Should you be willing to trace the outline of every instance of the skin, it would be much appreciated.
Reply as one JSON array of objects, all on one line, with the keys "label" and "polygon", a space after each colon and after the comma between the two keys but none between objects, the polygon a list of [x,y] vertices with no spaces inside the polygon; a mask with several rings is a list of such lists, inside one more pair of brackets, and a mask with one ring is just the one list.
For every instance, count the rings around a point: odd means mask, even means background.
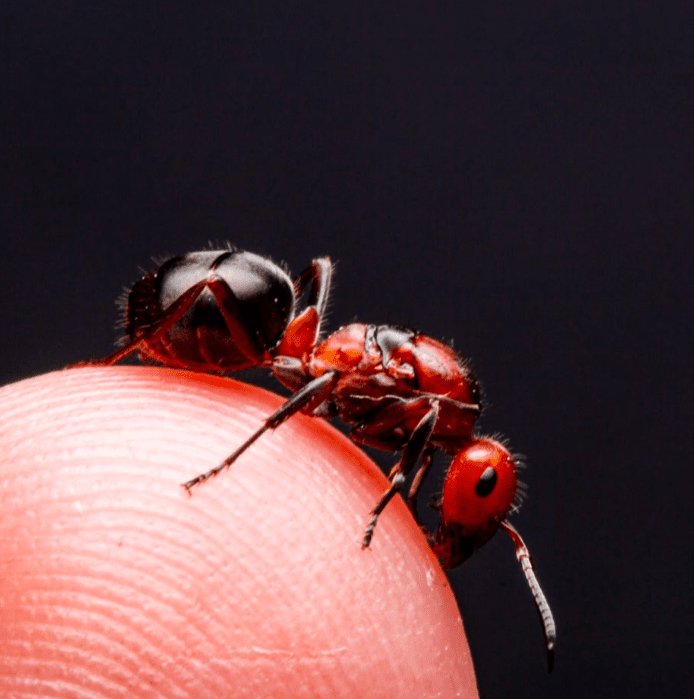
[{"label": "skin", "polygon": [[299,415],[257,442],[231,469],[188,495],[178,484],[223,459],[281,401],[277,396],[229,379],[159,368],[119,367],[74,369],[41,376],[0,389],[0,489],[2,496],[0,551],[0,696],[149,697],[477,697],[474,670],[456,602],[441,569],[400,498],[389,505],[381,518],[370,550],[361,550],[360,542],[370,511],[384,490],[386,479],[361,450],[323,421]]}]

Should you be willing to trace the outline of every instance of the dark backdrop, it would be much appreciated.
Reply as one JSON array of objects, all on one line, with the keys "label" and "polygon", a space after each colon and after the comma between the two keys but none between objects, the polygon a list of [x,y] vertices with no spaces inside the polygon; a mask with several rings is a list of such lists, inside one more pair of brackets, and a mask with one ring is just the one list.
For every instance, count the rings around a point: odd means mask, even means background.
[{"label": "dark backdrop", "polygon": [[530,544],[559,624],[557,671],[546,677],[540,631],[510,545],[499,537],[451,576],[465,619],[484,697],[678,697],[692,689],[691,449],[683,405],[692,395],[688,342],[692,163],[692,13],[672,3],[557,3],[348,3],[342,8],[286,3],[230,8],[227,3],[57,3],[25,1],[1,4],[2,185],[1,370],[5,383],[109,352],[114,336],[114,298],[153,257],[197,249],[211,240],[225,240],[287,261],[296,272],[313,256],[327,253],[339,262],[329,327],[354,319],[411,325],[448,340],[472,359],[490,400],[482,429],[503,432],[528,459],[529,498],[516,521]]}]

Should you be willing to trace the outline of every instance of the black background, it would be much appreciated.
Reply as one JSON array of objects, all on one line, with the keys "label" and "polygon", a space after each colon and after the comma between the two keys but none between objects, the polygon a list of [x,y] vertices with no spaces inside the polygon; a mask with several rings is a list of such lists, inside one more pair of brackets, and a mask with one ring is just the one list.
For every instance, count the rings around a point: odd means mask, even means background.
[{"label": "black background", "polygon": [[692,12],[671,3],[440,3],[254,4],[149,2],[55,3],[25,1],[1,5],[2,217],[0,372],[5,383],[106,353],[113,347],[114,299],[154,257],[197,249],[222,240],[284,260],[298,273],[312,256],[329,253],[338,263],[329,328],[354,319],[405,324],[454,342],[480,375],[490,402],[481,429],[502,432],[528,460],[529,499],[514,521],[527,538],[559,624],[556,673],[546,676],[540,630],[509,542],[498,536],[451,577],[465,618],[483,697],[678,697],[692,690],[691,450],[683,406],[692,396],[689,343],[692,194]]}]

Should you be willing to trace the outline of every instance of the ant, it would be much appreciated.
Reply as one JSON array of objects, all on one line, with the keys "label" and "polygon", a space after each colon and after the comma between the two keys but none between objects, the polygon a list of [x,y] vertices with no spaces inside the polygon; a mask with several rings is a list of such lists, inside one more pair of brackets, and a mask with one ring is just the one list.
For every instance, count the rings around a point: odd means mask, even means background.
[{"label": "ant", "polygon": [[[551,610],[535,575],[527,546],[506,517],[517,508],[518,485],[515,460],[500,442],[475,435],[475,422],[481,411],[480,387],[472,371],[451,347],[421,333],[394,325],[346,324],[320,342],[320,327],[328,301],[333,265],[328,257],[318,257],[296,279],[268,258],[231,248],[194,252],[171,258],[136,282],[129,293],[125,311],[126,342],[116,353],[88,364],[110,365],[133,353],[173,367],[219,373],[263,366],[294,393],[242,444],[220,464],[182,484],[187,491],[227,469],[265,432],[276,428],[297,412],[329,417],[338,416],[350,426],[353,441],[383,450],[401,451],[400,461],[389,471],[390,484],[373,510],[361,544],[365,549],[370,543],[380,514],[418,465],[405,499],[417,522],[416,496],[438,449],[453,455],[439,504],[440,522],[437,530],[428,540],[445,569],[457,567],[501,528],[511,539],[543,625],[548,662],[551,671],[556,632]],[[307,297],[303,311],[297,309],[305,293]]]}]

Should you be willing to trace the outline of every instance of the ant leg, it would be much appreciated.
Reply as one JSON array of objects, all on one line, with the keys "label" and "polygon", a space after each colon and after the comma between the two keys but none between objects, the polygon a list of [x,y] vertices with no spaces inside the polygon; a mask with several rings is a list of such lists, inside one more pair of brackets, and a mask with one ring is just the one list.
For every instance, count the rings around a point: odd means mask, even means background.
[{"label": "ant leg", "polygon": [[337,376],[336,372],[329,372],[311,381],[295,393],[277,410],[267,418],[262,426],[221,463],[215,467],[181,484],[188,492],[195,486],[213,477],[233,464],[239,456],[245,452],[255,441],[267,431],[275,429],[293,415],[308,406],[312,405],[316,408],[327,399],[333,388]]},{"label": "ant leg", "polygon": [[377,522],[379,516],[396,493],[400,491],[408,475],[414,467],[426,449],[436,424],[439,414],[439,405],[437,401],[432,401],[430,410],[424,416],[416,426],[403,450],[399,463],[392,469],[389,476],[391,483],[371,513],[371,518],[367,526],[362,543],[362,548],[368,547],[372,539]]},{"label": "ant leg", "polygon": [[[361,397],[365,404],[364,414],[368,415],[368,419],[364,420],[352,430],[351,437],[356,443],[384,450],[399,450],[406,440],[403,436],[398,437],[393,435],[402,434],[403,425],[414,420],[419,415],[424,416],[432,405],[434,398],[430,396],[415,398],[404,398],[394,395],[384,397],[392,401],[380,408],[375,412],[369,412],[368,408],[374,400],[368,396],[361,396],[357,395],[350,396],[350,400],[356,404]],[[479,413],[479,405],[456,402],[456,409]],[[437,396],[436,401],[441,405],[447,405],[451,400],[443,396]]]},{"label": "ant leg", "polygon": [[435,451],[434,447],[429,446],[423,451],[421,465],[414,477],[409,490],[406,501],[416,521],[419,522],[417,506],[417,495],[422,483],[428,472],[433,461]]},{"label": "ant leg", "polygon": [[543,628],[547,653],[547,662],[548,672],[552,672],[554,660],[554,647],[556,640],[556,627],[552,611],[536,576],[528,548],[518,531],[506,520],[501,520],[498,525],[504,530],[514,543],[517,557],[534,600]]},{"label": "ant leg", "polygon": [[139,349],[142,343],[141,340],[131,342],[120,348],[115,352],[103,358],[91,360],[85,360],[69,364],[64,368],[71,369],[92,366],[109,366],[118,362]]},{"label": "ant leg", "polygon": [[310,278],[311,284],[311,288],[307,305],[314,307],[320,319],[324,315],[328,302],[331,284],[333,266],[329,257],[321,257],[313,260],[309,268],[300,273],[294,282],[298,296],[304,291]]},{"label": "ant leg", "polygon": [[250,334],[244,325],[239,307],[238,299],[229,286],[224,280],[217,276],[213,276],[207,279],[206,284],[216,301],[229,333],[237,347],[246,358],[256,363],[258,359],[263,357],[263,348],[258,340]]},{"label": "ant leg", "polygon": [[307,307],[288,324],[284,335],[274,354],[294,357],[300,357],[313,349],[318,341],[321,323],[327,306],[332,274],[332,265],[328,257],[314,259],[311,266],[302,272],[294,281],[295,293],[297,298],[304,292],[310,282],[310,289]]},{"label": "ant leg", "polygon": [[116,363],[163,334],[183,316],[204,289],[207,284],[206,280],[202,280],[189,288],[170,305],[163,313],[159,321],[153,325],[149,332],[145,331],[115,352],[101,359],[80,362],[68,365],[67,369],[88,366],[108,366]]}]

